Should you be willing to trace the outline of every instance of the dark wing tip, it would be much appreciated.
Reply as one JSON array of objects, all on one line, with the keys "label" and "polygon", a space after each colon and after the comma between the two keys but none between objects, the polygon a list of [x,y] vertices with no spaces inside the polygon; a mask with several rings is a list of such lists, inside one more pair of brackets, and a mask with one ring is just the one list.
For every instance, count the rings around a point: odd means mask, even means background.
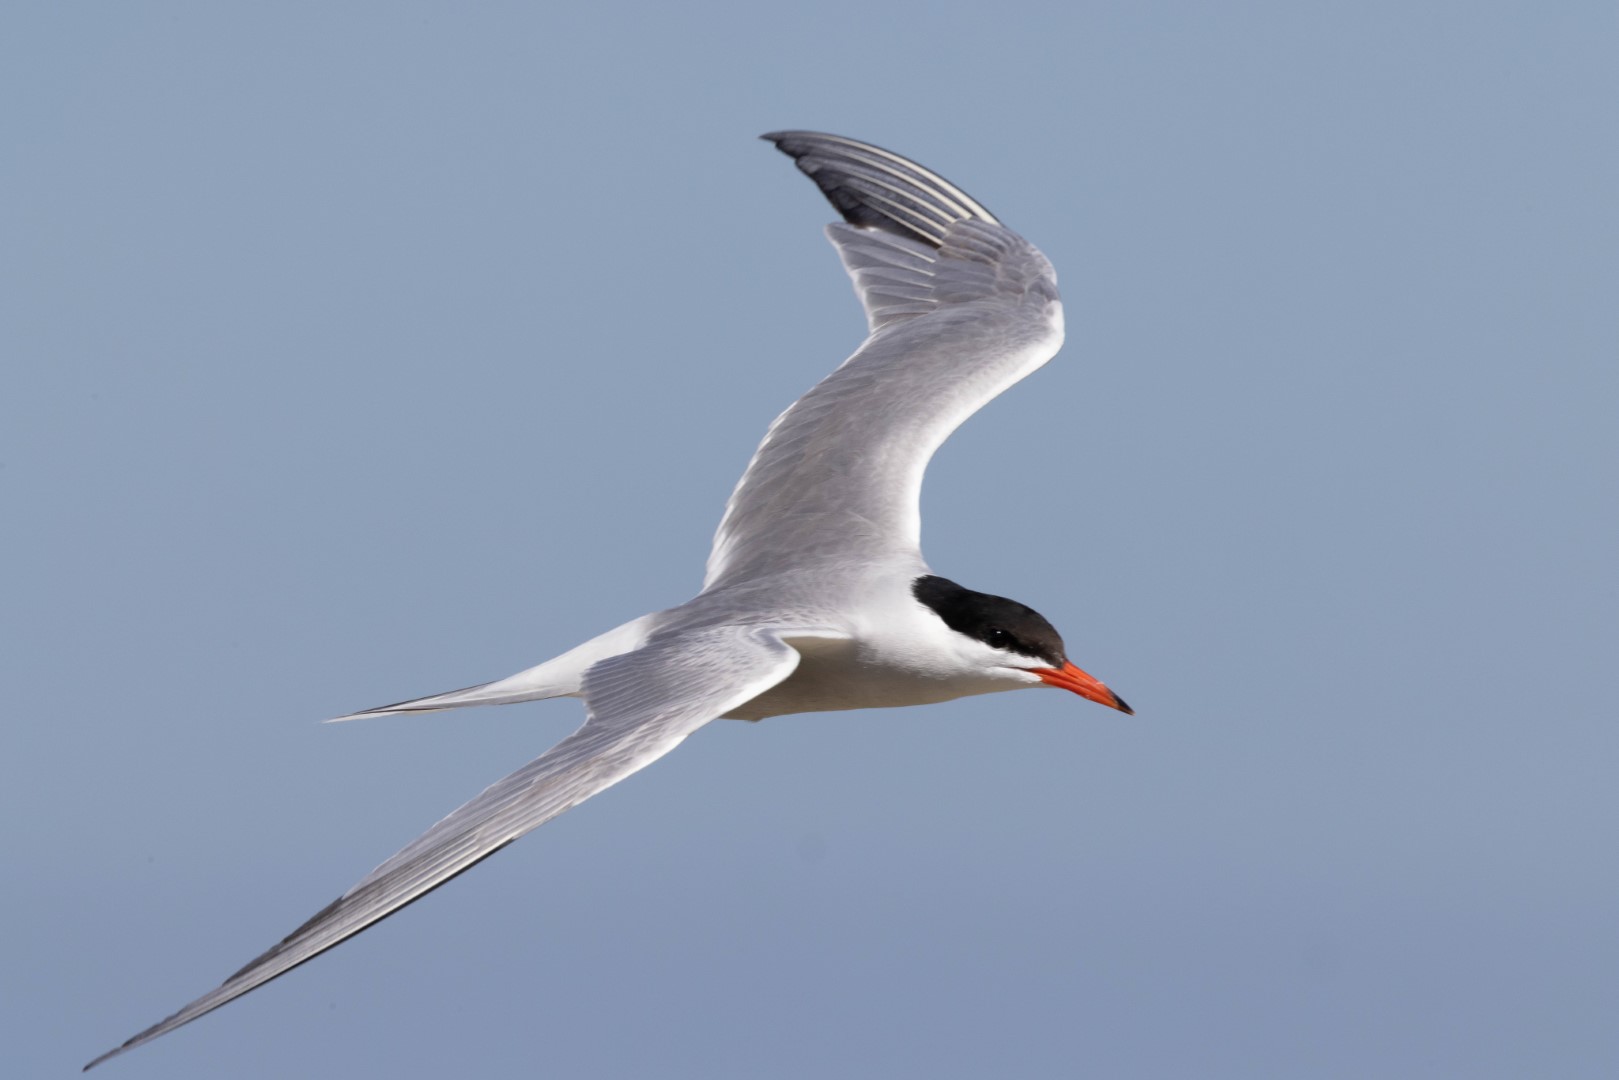
[{"label": "dark wing tip", "polygon": [[956,222],[971,219],[1000,224],[980,203],[939,175],[890,151],[845,137],[811,131],[787,130],[760,135],[794,160],[800,170],[810,177],[841,216],[852,225],[885,230],[939,247],[949,227]]},{"label": "dark wing tip", "polygon": [[80,1072],[87,1072],[106,1061],[124,1052],[125,1050],[131,1048],[126,1045],[122,1045],[102,1054],[83,1066]]}]

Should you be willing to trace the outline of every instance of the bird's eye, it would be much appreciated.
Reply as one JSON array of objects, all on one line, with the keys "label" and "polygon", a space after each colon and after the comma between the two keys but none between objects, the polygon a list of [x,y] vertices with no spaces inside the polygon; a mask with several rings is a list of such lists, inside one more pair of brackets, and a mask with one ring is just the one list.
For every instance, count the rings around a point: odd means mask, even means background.
[{"label": "bird's eye", "polygon": [[1012,642],[1012,635],[1003,629],[995,628],[989,630],[984,637],[985,643],[994,648],[1007,648]]}]

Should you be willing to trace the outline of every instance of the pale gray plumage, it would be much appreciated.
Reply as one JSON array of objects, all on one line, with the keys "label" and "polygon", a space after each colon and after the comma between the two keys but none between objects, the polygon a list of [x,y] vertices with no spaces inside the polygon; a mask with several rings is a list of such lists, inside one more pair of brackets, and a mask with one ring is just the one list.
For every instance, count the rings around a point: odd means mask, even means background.
[{"label": "pale gray plumage", "polygon": [[765,135],[796,161],[846,219],[827,228],[866,311],[872,333],[858,351],[775,421],[730,498],[714,541],[703,591],[687,604],[629,622],[535,668],[496,682],[354,714],[367,716],[566,696],[582,697],[588,719],[574,734],[447,816],[214,991],[91,1062],[87,1068],[183,1025],[312,958],[462,872],[525,833],[667,753],[705,722],[724,716],[754,719],[790,712],[912,704],[1013,688],[1072,677],[955,633],[913,596],[912,583],[930,572],[920,553],[919,493],[924,469],[935,449],[967,416],[1056,353],[1064,333],[1055,276],[1046,258],[958,188],[917,164],[865,143],[808,131]]},{"label": "pale gray plumage", "polygon": [[782,680],[799,663],[799,654],[772,631],[747,627],[718,627],[672,640],[650,640],[645,647],[595,664],[584,676],[583,696],[589,717],[580,728],[530,764],[494,784],[433,826],[280,942],[227,979],[221,986],[88,1064],[87,1068],[172,1030],[265,983],[330,948],[467,869],[529,831],[669,752],[694,730]]},{"label": "pale gray plumage", "polygon": [[[859,202],[847,213],[863,223],[828,225],[827,232],[850,274],[873,332],[857,352],[775,420],[727,504],[708,562],[705,589],[733,580],[746,580],[788,562],[798,566],[886,556],[920,556],[920,490],[924,469],[938,446],[968,416],[1057,353],[1064,330],[1054,269],[1043,254],[935,174],[904,161],[916,183],[880,173],[903,192],[889,191],[879,214]],[[865,172],[894,167],[894,156],[849,140],[802,132],[765,135],[791,154],[840,210],[853,189],[869,183]],[[912,223],[920,218],[930,231],[924,234]]]}]

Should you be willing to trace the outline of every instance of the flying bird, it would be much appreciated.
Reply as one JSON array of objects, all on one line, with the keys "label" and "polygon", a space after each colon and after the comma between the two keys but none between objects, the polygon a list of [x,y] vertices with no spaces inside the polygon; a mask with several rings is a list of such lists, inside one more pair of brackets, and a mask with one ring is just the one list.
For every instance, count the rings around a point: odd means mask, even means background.
[{"label": "flying bird", "polygon": [[1129,714],[1123,700],[1072,662],[1056,629],[1028,605],[969,589],[933,572],[921,555],[919,496],[925,466],[944,439],[979,408],[1050,359],[1063,343],[1063,315],[1053,267],[1043,254],[956,186],[918,164],[872,145],[825,133],[783,131],[764,135],[812,180],[844,219],[826,227],[867,315],[870,333],[853,355],[773,421],[723,511],[699,594],[677,607],[642,616],[536,666],[495,682],[353,713],[338,720],[565,697],[581,698],[588,716],[579,730],[447,816],[218,987],[88,1064],[86,1069],[189,1023],[331,948],[456,876],[538,826],[667,754],[698,728],[717,718],[752,720],[792,713],[925,704],[1027,687],[1057,687]]}]

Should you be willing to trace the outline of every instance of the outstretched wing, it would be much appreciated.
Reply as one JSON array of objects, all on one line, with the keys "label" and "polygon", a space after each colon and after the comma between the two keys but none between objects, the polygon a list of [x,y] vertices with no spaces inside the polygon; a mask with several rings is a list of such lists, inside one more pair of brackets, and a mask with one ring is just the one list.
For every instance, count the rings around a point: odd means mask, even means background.
[{"label": "outstretched wing", "polygon": [[184,1025],[298,966],[433,890],[536,827],[668,753],[691,732],[784,680],[799,663],[799,654],[770,629],[720,627],[649,639],[641,649],[597,662],[585,675],[582,693],[590,715],[583,726],[530,764],[501,780],[433,826],[285,938],[213,990],[85,1066],[89,1068]]},{"label": "outstretched wing", "polygon": [[1063,339],[1062,312],[1053,268],[1043,255],[953,184],[914,163],[876,147],[835,136],[806,132],[779,132],[764,136],[796,161],[846,220],[827,227],[866,311],[871,334],[852,357],[775,420],[728,503],[709,558],[705,589],[797,564],[920,554],[920,482],[937,446],[969,415],[1055,355]]}]

